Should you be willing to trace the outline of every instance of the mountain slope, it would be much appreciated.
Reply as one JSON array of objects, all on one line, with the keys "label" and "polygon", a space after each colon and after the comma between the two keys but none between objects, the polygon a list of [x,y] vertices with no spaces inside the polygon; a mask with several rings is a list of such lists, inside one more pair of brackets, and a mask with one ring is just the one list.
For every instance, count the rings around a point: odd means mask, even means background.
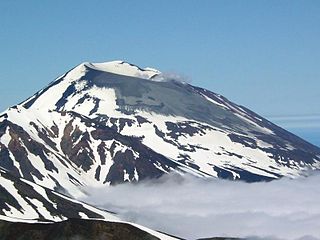
[{"label": "mountain slope", "polygon": [[24,179],[14,177],[4,169],[0,169],[0,239],[68,239],[73,237],[77,239],[151,239],[173,240],[178,238],[169,236],[130,222],[121,221],[115,214],[91,206],[87,204],[73,199],[62,194],[43,187]]},{"label": "mountain slope", "polygon": [[45,222],[51,222],[62,221],[71,218],[82,218],[86,219],[91,218],[105,219],[111,221],[117,221],[120,219],[113,214],[93,207],[89,205],[75,200],[62,194],[43,187],[21,178],[17,178],[8,173],[4,169],[0,169],[0,219],[15,221],[19,221],[36,222],[40,221]]},{"label": "mountain slope", "polygon": [[83,195],[78,186],[97,186],[158,177],[165,173],[173,171],[181,173],[187,172],[201,177],[216,177],[249,181],[269,180],[285,176],[293,177],[303,174],[307,170],[319,168],[320,149],[293,135],[247,109],[231,102],[222,96],[201,88],[169,78],[154,69],[143,69],[125,62],[116,61],[101,64],[83,63],[71,70],[25,101],[5,111],[0,117],[0,165],[14,175],[47,187],[54,190],[65,191],[74,196]]}]

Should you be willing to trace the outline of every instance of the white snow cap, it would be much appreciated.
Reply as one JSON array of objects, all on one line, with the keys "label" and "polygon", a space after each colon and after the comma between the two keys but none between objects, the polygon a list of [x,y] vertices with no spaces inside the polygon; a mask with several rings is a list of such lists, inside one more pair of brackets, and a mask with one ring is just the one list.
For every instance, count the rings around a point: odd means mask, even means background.
[{"label": "white snow cap", "polygon": [[141,78],[146,79],[150,79],[157,75],[161,73],[161,72],[155,69],[147,67],[148,68],[141,68],[133,64],[131,64],[127,62],[119,60],[115,61],[114,61],[99,63],[91,63],[87,62],[82,64],[86,66],[86,67],[97,70],[106,72],[115,73],[115,74],[128,76]]}]

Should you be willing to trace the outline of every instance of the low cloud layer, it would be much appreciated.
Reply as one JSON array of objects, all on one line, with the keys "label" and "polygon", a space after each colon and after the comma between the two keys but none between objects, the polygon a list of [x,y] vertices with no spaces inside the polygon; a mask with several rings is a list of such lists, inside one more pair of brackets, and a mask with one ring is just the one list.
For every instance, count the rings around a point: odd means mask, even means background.
[{"label": "low cloud layer", "polygon": [[293,115],[289,116],[271,116],[266,118],[277,124],[284,127],[289,128],[305,128],[309,129],[313,128],[318,129],[320,128],[320,115],[298,115],[296,116]]},{"label": "low cloud layer", "polygon": [[234,182],[221,180],[208,180],[191,177],[183,177],[175,175],[168,175],[156,181],[150,180],[140,184],[126,184],[100,189],[84,189],[90,194],[86,199],[82,199],[109,210],[118,212],[122,218],[165,232],[189,239],[219,236],[242,237],[255,236],[268,239],[320,239],[320,175],[314,175],[307,178],[294,179],[283,179],[271,182],[253,183]]}]

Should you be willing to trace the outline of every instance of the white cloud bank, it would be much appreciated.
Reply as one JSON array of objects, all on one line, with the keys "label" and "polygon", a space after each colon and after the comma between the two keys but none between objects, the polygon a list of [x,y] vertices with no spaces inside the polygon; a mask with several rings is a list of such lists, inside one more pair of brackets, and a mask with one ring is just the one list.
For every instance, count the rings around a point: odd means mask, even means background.
[{"label": "white cloud bank", "polygon": [[141,184],[126,184],[100,189],[85,189],[90,195],[84,200],[112,211],[118,212],[123,218],[158,230],[189,239],[220,236],[239,237],[255,236],[268,239],[320,239],[320,175],[316,175],[306,178],[294,179],[285,179],[269,182],[253,183],[235,182],[220,180],[210,180],[200,179],[188,176],[184,178],[174,175],[168,175],[156,181],[147,181]]}]

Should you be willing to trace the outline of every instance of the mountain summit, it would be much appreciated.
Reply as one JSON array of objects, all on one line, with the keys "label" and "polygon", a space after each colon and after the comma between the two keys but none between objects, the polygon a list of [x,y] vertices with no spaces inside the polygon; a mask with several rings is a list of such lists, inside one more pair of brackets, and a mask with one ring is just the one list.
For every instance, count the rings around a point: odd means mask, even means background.
[{"label": "mountain summit", "polygon": [[96,69],[94,70],[108,72],[120,75],[135,77],[146,79],[151,79],[156,76],[160,74],[161,72],[155,69],[151,68],[141,68],[133,64],[127,62],[121,61],[110,61],[112,62],[96,63],[83,63],[80,65],[80,69],[83,65],[86,68]]},{"label": "mountain summit", "polygon": [[121,61],[114,61],[103,63],[83,63],[69,71],[23,102],[5,111],[0,117],[0,166],[13,176],[22,178],[53,190],[63,191],[74,196],[84,195],[78,186],[97,186],[138,181],[148,178],[154,178],[170,172],[176,172],[180,174],[192,174],[201,177],[215,177],[236,180],[252,181],[272,180],[283,176],[294,177],[301,175],[307,170],[319,168],[320,156],[320,149],[279,127],[244,107],[231,102],[223,96],[201,88],[166,77],[157,70],[150,68],[143,68]]}]

